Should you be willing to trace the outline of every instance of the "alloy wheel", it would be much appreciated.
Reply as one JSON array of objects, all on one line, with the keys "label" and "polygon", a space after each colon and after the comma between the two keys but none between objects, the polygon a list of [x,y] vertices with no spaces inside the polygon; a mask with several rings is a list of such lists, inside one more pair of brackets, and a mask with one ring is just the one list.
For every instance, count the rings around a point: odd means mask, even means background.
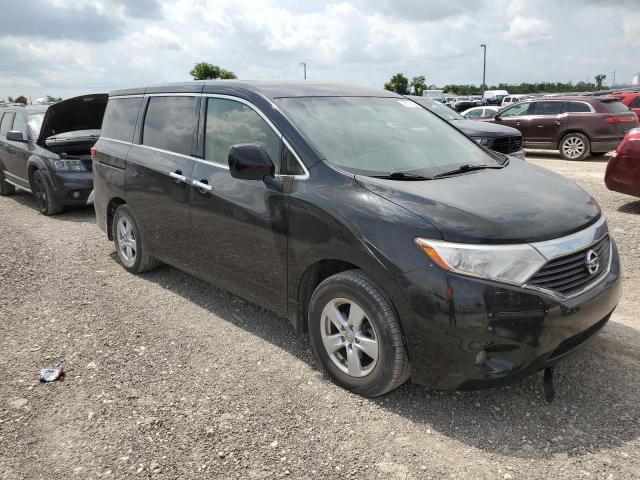
[{"label": "alloy wheel", "polygon": [[137,251],[135,234],[132,223],[126,217],[122,217],[118,220],[117,229],[117,242],[120,255],[123,261],[128,267],[135,263]]},{"label": "alloy wheel", "polygon": [[562,148],[563,152],[567,157],[572,159],[579,158],[585,152],[586,146],[583,140],[577,137],[568,137],[563,143]]},{"label": "alloy wheel", "polygon": [[321,337],[323,345],[332,362],[344,373],[353,377],[363,377],[371,373],[377,364],[379,353],[378,337],[372,322],[368,319],[367,315],[359,305],[351,300],[343,298],[337,298],[328,302],[323,309],[321,317]]}]

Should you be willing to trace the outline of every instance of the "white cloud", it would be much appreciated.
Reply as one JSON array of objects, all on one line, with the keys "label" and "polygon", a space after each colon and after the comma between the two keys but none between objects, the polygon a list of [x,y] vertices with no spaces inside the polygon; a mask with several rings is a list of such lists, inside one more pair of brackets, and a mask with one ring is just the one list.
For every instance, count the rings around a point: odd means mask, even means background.
[{"label": "white cloud", "polygon": [[407,76],[426,75],[428,83],[480,83],[483,56],[479,44],[488,44],[487,81],[496,84],[502,82],[581,80],[617,69],[617,81],[629,78],[640,66],[635,64],[635,50],[640,44],[640,2],[630,0],[623,4],[596,0],[538,0],[436,0],[429,2],[418,0],[235,0],[32,0],[28,2],[10,2],[10,13],[17,18],[30,18],[29,29],[4,27],[0,34],[0,97],[17,94],[70,96],[76,94],[171,81],[189,80],[188,72],[195,62],[207,61],[234,71],[242,79],[302,79],[301,62],[307,62],[309,79],[348,82],[380,87],[394,72],[404,72]]}]

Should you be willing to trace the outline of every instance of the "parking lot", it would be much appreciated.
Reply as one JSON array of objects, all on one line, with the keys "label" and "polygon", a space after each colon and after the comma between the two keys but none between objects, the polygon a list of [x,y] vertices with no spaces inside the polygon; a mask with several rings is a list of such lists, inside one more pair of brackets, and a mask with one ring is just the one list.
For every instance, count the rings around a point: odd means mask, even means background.
[{"label": "parking lot", "polygon": [[[606,156],[582,162],[564,162],[556,153],[531,153],[527,160],[571,178],[589,191],[603,208],[621,255],[625,288],[623,300],[602,333],[557,369],[557,399],[552,405],[543,401],[541,373],[511,387],[475,392],[435,392],[410,383],[381,398],[365,399],[334,386],[322,372],[305,340],[297,336],[287,321],[168,266],[136,277],[127,273],[116,262],[113,246],[96,227],[92,208],[83,208],[50,218],[39,214],[33,196],[23,193],[0,199],[0,360],[5,364],[0,387],[0,478],[121,478],[126,475],[160,478],[472,478],[481,479],[558,478],[623,479],[640,478],[640,323],[637,313],[640,308],[640,200],[606,190],[603,182]],[[39,385],[38,370],[64,360],[68,371],[63,381]]]}]

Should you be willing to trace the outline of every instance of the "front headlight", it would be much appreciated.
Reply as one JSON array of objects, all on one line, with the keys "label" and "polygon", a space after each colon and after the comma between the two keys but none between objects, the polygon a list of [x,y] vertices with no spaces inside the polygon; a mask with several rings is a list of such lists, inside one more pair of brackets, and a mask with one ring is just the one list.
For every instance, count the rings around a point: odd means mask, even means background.
[{"label": "front headlight", "polygon": [[53,165],[55,170],[62,171],[85,171],[86,169],[84,165],[81,160],[58,159],[53,161]]},{"label": "front headlight", "polygon": [[472,137],[476,142],[484,146],[489,147],[491,146],[493,142],[493,138],[489,137]]},{"label": "front headlight", "polygon": [[452,272],[519,285],[523,284],[543,266],[548,261],[537,250],[528,244],[509,245],[483,245],[451,243],[443,241],[417,238],[416,243],[434,262],[444,269]]}]

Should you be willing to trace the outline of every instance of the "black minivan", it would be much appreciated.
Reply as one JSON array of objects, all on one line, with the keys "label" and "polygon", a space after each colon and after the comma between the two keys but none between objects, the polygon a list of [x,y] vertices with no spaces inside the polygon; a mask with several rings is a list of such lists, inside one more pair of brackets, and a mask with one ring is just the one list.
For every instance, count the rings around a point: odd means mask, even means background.
[{"label": "black minivan", "polygon": [[388,91],[332,84],[223,81],[202,81],[111,92],[94,158],[95,206],[98,224],[115,243],[118,259],[130,273],[144,272],[164,261],[289,318],[298,330],[309,333],[314,351],[337,384],[369,397],[387,392],[409,379],[436,389],[465,389],[499,385],[553,365],[604,327],[620,296],[620,267],[616,247],[597,202],[582,189],[559,175],[482,147],[437,116],[409,100]]}]

